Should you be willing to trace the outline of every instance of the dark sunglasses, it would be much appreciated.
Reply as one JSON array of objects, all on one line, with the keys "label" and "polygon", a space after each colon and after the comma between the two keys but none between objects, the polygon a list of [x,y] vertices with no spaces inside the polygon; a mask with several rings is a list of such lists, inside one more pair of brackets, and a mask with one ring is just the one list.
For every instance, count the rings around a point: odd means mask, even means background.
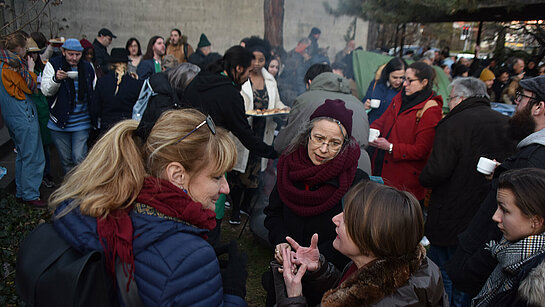
[{"label": "dark sunglasses", "polygon": [[208,115],[204,121],[199,124],[191,131],[174,143],[174,144],[178,144],[179,143],[183,140],[189,136],[205,124],[207,125],[213,135],[217,134],[216,133],[216,130],[215,125],[210,115]]}]

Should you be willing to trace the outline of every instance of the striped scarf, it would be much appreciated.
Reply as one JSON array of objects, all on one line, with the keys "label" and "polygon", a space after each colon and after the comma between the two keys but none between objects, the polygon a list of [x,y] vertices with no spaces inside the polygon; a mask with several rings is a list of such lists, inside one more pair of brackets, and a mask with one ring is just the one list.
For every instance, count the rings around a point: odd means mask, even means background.
[{"label": "striped scarf", "polygon": [[515,242],[508,241],[504,237],[498,242],[492,241],[487,244],[487,248],[498,261],[498,264],[486,282],[485,286],[481,290],[479,294],[473,299],[472,306],[487,306],[496,295],[502,292],[510,290],[513,286],[521,267],[534,257],[545,252],[545,232],[540,234],[529,236],[519,241]]},{"label": "striped scarf", "polygon": [[16,54],[8,50],[4,49],[0,49],[0,61],[5,63],[13,70],[18,71],[32,93],[37,87],[37,83],[28,70],[26,60],[21,58]]}]

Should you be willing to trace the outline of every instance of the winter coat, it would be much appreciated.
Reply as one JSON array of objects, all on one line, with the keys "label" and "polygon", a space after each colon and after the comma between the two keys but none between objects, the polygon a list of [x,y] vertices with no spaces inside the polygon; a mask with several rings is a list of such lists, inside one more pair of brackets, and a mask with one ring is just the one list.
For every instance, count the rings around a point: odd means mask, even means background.
[{"label": "winter coat", "polygon": [[[68,78],[57,82],[53,80],[57,70],[61,69],[63,56],[59,56],[51,59],[46,65],[43,72],[41,87],[42,94],[47,97],[47,98],[50,109],[50,118],[52,122],[56,124],[59,128],[64,129],[69,117],[70,113],[73,109],[70,100],[70,87],[68,83]],[[87,83],[86,85],[80,84],[77,86],[87,86],[87,93],[86,102],[88,103],[94,100],[94,89],[96,82],[96,77],[93,68],[89,62],[82,60],[79,61],[83,61],[84,71]]]},{"label": "winter coat", "polygon": [[141,120],[137,129],[136,134],[143,140],[147,139],[148,136],[155,123],[162,113],[168,110],[181,108],[182,104],[175,90],[171,86],[166,72],[161,72],[150,76],[149,83],[155,94],[149,98],[148,105],[142,116]]},{"label": "winter coat", "polygon": [[490,183],[484,176],[475,169],[480,157],[484,156],[501,162],[513,153],[515,144],[507,135],[508,117],[501,114],[491,109],[487,98],[468,98],[460,103],[445,116],[437,125],[433,148],[427,163],[420,175],[419,180],[422,186],[432,188],[426,223],[426,235],[432,244],[440,246],[457,246],[457,235],[463,232],[477,211],[486,194],[490,187]]},{"label": "winter coat", "polygon": [[328,99],[340,99],[344,101],[347,108],[353,111],[352,122],[353,122],[352,135],[360,145],[361,153],[358,163],[358,168],[371,175],[370,160],[365,148],[368,144],[369,126],[364,106],[357,98],[351,95],[349,81],[331,72],[327,72],[316,76],[310,86],[308,91],[297,97],[290,112],[288,119],[288,124],[280,130],[274,144],[275,149],[279,152],[283,152],[300,131],[301,127],[307,122],[314,111]]},{"label": "winter coat", "polygon": [[493,240],[498,240],[503,236],[492,218],[497,208],[497,201],[496,196],[499,176],[507,170],[531,167],[545,169],[545,128],[528,136],[517,145],[517,152],[498,166],[494,172],[494,177],[487,195],[465,231],[459,235],[459,243],[455,253],[447,263],[446,268],[449,276],[457,288],[474,296],[478,293],[497,264],[497,262],[485,248],[485,244]]},{"label": "winter coat", "polygon": [[[192,55],[194,52],[192,46],[186,43],[182,43],[178,45],[169,44],[166,49],[166,53],[167,55],[172,54],[178,61],[178,63],[183,63],[188,61],[188,57]],[[187,55],[186,53],[185,51],[187,51]]]},{"label": "winter coat", "polygon": [[218,73],[212,73],[205,71],[201,71],[186,88],[184,98],[184,103],[188,106],[196,108],[202,112],[211,116],[217,126],[225,128],[234,134],[245,147],[259,156],[272,159],[276,158],[277,155],[272,146],[266,144],[253,133],[247,119],[243,98],[238,90],[234,86],[232,81],[227,77]]},{"label": "winter coat", "polygon": [[220,54],[213,52],[205,56],[200,49],[198,49],[188,57],[188,62],[198,66],[202,69],[200,70],[205,70],[207,66],[211,63],[216,61],[217,60],[223,58]]},{"label": "winter coat", "polygon": [[95,52],[95,64],[97,68],[102,70],[103,74],[107,74],[109,71],[109,57],[107,49],[107,47],[103,46],[96,38],[93,42],[93,48]]},{"label": "winter coat", "polygon": [[151,58],[153,59],[141,60],[137,68],[137,74],[139,78],[139,80],[144,80],[149,78],[154,74],[156,73],[155,68],[155,59]]},{"label": "winter coat", "polygon": [[[134,275],[140,296],[145,306],[247,306],[242,298],[234,295],[223,294],[222,279],[218,262],[214,250],[201,236],[206,230],[197,228],[189,224],[158,216],[145,212],[138,212],[134,208],[130,214],[134,231],[133,245],[135,269]],[[97,223],[96,218],[85,216],[76,208],[66,215],[54,220],[54,227],[58,232],[68,243],[81,252],[88,252],[94,250],[103,250],[97,234]],[[68,204],[64,203],[60,206],[61,210]]]},{"label": "winter coat", "polygon": [[[262,68],[262,73],[264,80],[265,90],[266,88],[269,101],[268,109],[285,108],[285,105],[280,100],[276,81],[272,75],[264,68]],[[249,150],[245,148],[239,140],[235,139],[238,155],[238,160],[233,169],[242,173],[245,172],[249,154]],[[243,98],[245,106],[245,111],[254,110],[254,101],[252,85],[249,80],[243,84],[241,92],[240,92]],[[274,117],[266,117],[265,129],[263,138],[263,142],[270,146],[273,142],[275,129],[277,125],[273,118]],[[265,171],[267,164],[267,159],[261,159],[261,171]],[[253,117],[248,117],[249,124],[252,125]]]},{"label": "winter coat", "polygon": [[[335,225],[332,221],[332,218],[343,211],[342,201],[337,204],[332,208],[321,214],[313,216],[299,216],[283,203],[280,197],[276,184],[269,197],[269,205],[263,210],[266,216],[264,222],[265,226],[269,231],[268,237],[272,247],[285,242],[288,235],[302,246],[309,246],[313,234],[318,232],[319,238],[318,246],[321,253],[326,257],[327,261],[331,262],[339,268],[343,267],[348,263],[349,259],[333,248],[332,243],[336,236]],[[358,169],[353,180],[352,186],[363,180],[369,178],[364,172]],[[332,183],[338,185],[338,182]]]},{"label": "winter coat", "polygon": [[367,91],[365,97],[361,100],[365,103],[367,99],[380,99],[380,104],[379,108],[372,108],[368,114],[369,124],[373,123],[377,119],[384,113],[394,97],[400,92],[389,86],[385,82],[381,82],[373,80],[370,84]]},{"label": "winter coat", "polygon": [[[371,124],[371,128],[380,130],[380,136],[384,137],[388,136],[387,140],[394,145],[392,154],[386,152],[383,160],[381,176],[383,177],[385,184],[403,190],[411,192],[416,198],[420,200],[424,199],[425,193],[425,189],[420,184],[418,180],[420,174],[426,163],[433,144],[435,132],[435,127],[441,118],[443,101],[441,96],[434,96],[435,93],[420,103],[400,113],[399,112],[402,100],[402,92],[396,95],[383,115]],[[423,109],[428,100],[433,100],[438,103],[424,112],[419,120],[417,120],[417,114],[419,110]],[[379,150],[375,150],[371,160],[373,171],[375,168],[376,160]]]},{"label": "winter coat", "polygon": [[129,74],[124,75],[116,93],[115,92],[117,85],[117,79],[115,71],[111,71],[98,80],[95,89],[95,100],[89,108],[92,121],[96,122],[96,118],[100,118],[102,132],[106,131],[118,122],[125,119],[131,119],[133,106],[138,98],[140,91],[142,87],[143,81],[135,79]]},{"label": "winter coat", "polygon": [[[320,293],[327,291],[323,296],[321,305],[350,307],[351,306],[382,306],[386,307],[397,306],[440,306],[445,307],[449,306],[447,296],[444,290],[442,278],[439,268],[429,259],[425,256],[425,252],[421,256],[412,258],[406,263],[385,259],[378,259],[357,270],[340,283],[341,278],[354,263],[348,263],[342,273],[331,264],[324,261],[324,256],[320,256],[321,267],[318,271],[305,273],[302,283]],[[287,297],[283,277],[275,268],[279,266],[276,261],[272,262],[277,296],[277,306],[307,306],[307,300],[304,296],[292,297]],[[408,273],[410,278],[402,285],[396,288],[395,280],[406,280]]]},{"label": "winter coat", "polygon": [[288,51],[284,65],[284,69],[278,78],[278,85],[282,101],[288,106],[292,106],[295,98],[305,92],[306,86],[304,81],[304,77],[308,66],[303,56],[294,50]]}]

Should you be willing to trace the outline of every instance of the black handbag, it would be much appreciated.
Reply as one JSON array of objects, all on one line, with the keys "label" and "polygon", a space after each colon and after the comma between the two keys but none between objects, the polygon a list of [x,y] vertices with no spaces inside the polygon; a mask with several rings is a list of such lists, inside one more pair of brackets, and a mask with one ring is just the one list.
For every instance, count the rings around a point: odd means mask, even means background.
[{"label": "black handbag", "polygon": [[[115,284],[106,271],[104,252],[99,251],[93,251],[83,254],[68,244],[56,231],[50,223],[43,223],[31,232],[21,244],[17,257],[15,281],[16,291],[20,298],[29,306],[119,306]],[[127,279],[118,260],[116,266],[116,275],[120,296],[126,306],[143,306],[137,291],[136,282],[131,282],[129,293],[125,289]]]}]

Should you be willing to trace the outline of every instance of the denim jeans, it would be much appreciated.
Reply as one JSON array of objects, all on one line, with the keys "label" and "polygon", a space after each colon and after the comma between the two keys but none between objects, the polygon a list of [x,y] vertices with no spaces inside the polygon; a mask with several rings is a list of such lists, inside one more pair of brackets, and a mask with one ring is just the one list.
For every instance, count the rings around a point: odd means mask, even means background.
[{"label": "denim jeans", "polygon": [[432,244],[428,250],[427,255],[439,268],[441,272],[445,291],[449,298],[450,302],[450,306],[461,307],[470,306],[470,299],[468,294],[460,291],[456,289],[447,274],[445,266],[446,262],[453,256],[456,250],[456,246],[450,246],[446,247],[442,246],[437,246]]},{"label": "denim jeans", "polygon": [[45,162],[40,133],[36,108],[34,103],[28,95],[26,100],[17,100],[9,95],[5,90],[0,81],[0,105],[3,117],[10,136],[14,143],[17,151],[15,171],[16,196],[26,201],[39,199],[40,195],[39,189],[41,184]]},{"label": "denim jeans", "polygon": [[53,142],[55,145],[60,157],[62,166],[65,174],[71,170],[75,166],[83,161],[87,154],[87,141],[89,134],[89,128],[84,130],[71,132],[57,131],[51,130],[51,135]]}]

